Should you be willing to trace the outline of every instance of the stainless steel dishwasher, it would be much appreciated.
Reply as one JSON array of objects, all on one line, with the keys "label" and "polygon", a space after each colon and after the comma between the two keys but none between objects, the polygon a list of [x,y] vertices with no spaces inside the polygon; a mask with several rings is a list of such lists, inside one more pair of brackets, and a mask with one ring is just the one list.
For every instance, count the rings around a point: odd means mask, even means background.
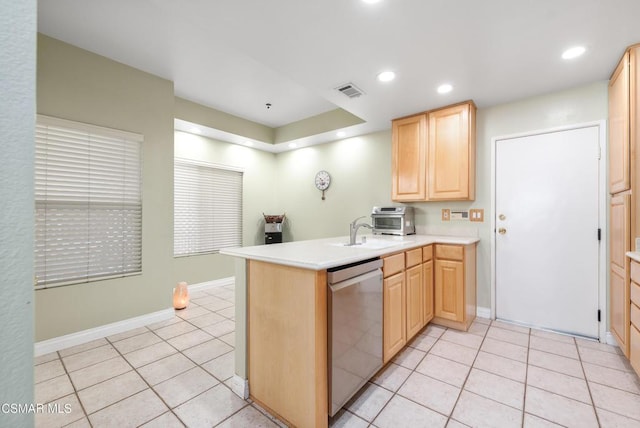
[{"label": "stainless steel dishwasher", "polygon": [[334,416],[340,409],[383,365],[383,344],[382,331],[383,309],[383,290],[382,259],[370,259],[364,261],[334,268],[328,269],[329,304],[328,327],[329,340],[328,353],[328,370],[330,415]]}]

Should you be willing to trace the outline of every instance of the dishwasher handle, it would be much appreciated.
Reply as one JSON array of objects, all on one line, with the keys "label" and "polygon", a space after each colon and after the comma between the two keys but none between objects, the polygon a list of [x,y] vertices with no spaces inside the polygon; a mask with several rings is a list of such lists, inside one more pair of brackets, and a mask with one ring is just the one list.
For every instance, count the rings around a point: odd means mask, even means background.
[{"label": "dishwasher handle", "polygon": [[345,288],[376,277],[382,277],[382,269],[376,269],[376,270],[348,279],[329,286],[332,292],[336,292]]}]

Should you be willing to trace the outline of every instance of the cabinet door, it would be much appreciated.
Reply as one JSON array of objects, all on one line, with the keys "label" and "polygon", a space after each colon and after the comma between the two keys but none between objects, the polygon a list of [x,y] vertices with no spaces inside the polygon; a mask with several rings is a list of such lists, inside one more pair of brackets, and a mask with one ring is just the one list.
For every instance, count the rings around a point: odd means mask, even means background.
[{"label": "cabinet door", "polygon": [[423,270],[423,321],[422,325],[424,326],[434,318],[434,301],[433,268],[433,260],[430,260],[422,264]]},{"label": "cabinet door", "polygon": [[626,254],[630,247],[630,194],[612,196],[610,202],[610,285],[609,289],[610,317],[610,329],[624,354],[629,355],[630,302],[629,287],[629,278]]},{"label": "cabinet door", "polygon": [[406,271],[406,309],[407,341],[408,341],[423,328],[423,291],[424,287],[423,274],[423,269],[422,265],[418,265],[411,268]]},{"label": "cabinet door", "polygon": [[406,296],[405,275],[403,272],[384,279],[383,292],[383,335],[384,363],[388,362],[395,354],[401,350],[406,343],[406,319],[405,300]]},{"label": "cabinet door", "polygon": [[630,194],[611,196],[610,205],[610,262],[625,270],[627,261],[626,252],[630,251]]},{"label": "cabinet door", "polygon": [[630,112],[629,83],[629,53],[627,52],[621,60],[612,77],[609,84],[609,149],[610,193],[616,193],[630,189],[630,140],[629,117]]},{"label": "cabinet door", "polygon": [[435,305],[434,309],[436,317],[459,322],[464,322],[465,309],[464,302],[464,275],[463,262],[458,261],[442,260],[436,259],[435,266]]},{"label": "cabinet door", "polygon": [[610,271],[610,329],[613,335],[616,339],[620,348],[627,357],[629,354],[630,313],[630,303],[628,291],[628,281],[626,277],[625,269],[619,267],[612,263]]},{"label": "cabinet door", "polygon": [[392,201],[417,201],[426,199],[426,147],[427,135],[426,130],[427,124],[425,113],[407,118],[393,121],[392,126]]},{"label": "cabinet door", "polygon": [[475,107],[469,103],[455,106],[435,111],[429,113],[428,164],[428,194],[429,200],[473,200],[475,196]]}]

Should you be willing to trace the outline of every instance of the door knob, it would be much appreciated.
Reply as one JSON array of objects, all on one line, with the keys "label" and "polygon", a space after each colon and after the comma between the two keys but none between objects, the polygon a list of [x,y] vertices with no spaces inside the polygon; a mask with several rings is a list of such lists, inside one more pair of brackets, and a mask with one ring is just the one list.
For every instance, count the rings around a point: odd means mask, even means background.
[{"label": "door knob", "polygon": [[501,228],[498,229],[498,233],[502,235],[506,234],[506,229],[501,227]]}]

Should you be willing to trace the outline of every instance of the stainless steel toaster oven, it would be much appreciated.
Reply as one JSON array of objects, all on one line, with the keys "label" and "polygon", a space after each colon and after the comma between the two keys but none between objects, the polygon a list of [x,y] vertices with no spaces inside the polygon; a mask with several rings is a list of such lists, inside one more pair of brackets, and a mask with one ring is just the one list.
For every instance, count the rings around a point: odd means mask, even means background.
[{"label": "stainless steel toaster oven", "polygon": [[376,234],[399,235],[407,235],[416,234],[415,229],[414,208],[410,206],[394,206],[390,207],[374,207],[371,215],[372,219],[373,233]]}]

